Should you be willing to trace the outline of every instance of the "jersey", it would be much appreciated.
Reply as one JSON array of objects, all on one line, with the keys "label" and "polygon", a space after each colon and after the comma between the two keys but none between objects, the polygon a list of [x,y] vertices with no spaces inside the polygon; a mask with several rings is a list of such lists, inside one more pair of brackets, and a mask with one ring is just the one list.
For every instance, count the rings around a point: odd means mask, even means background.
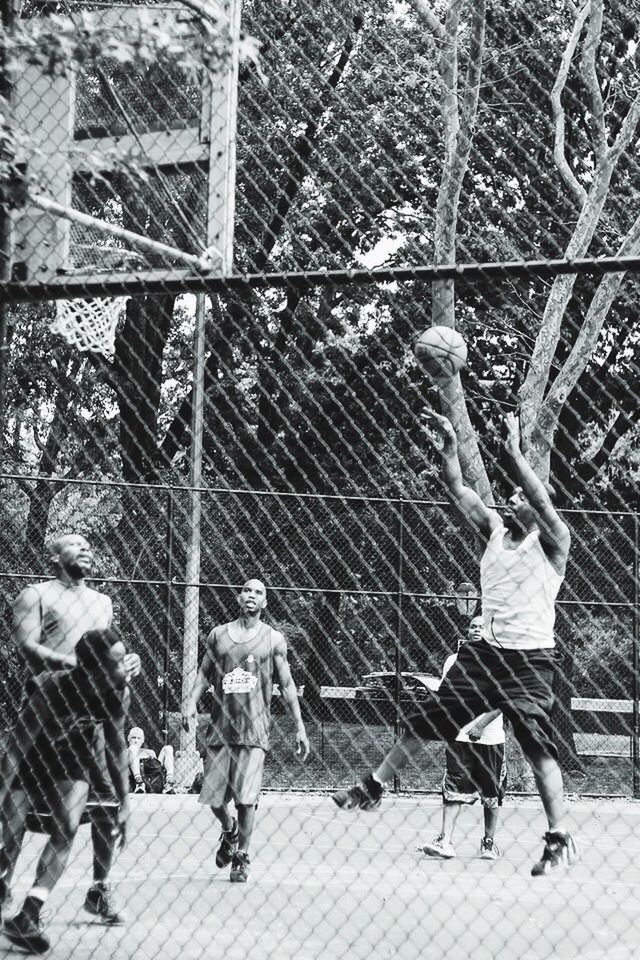
[{"label": "jersey", "polygon": [[531,531],[515,549],[506,549],[503,543],[506,527],[502,524],[493,530],[482,558],[480,567],[483,627],[483,638],[491,645],[507,649],[533,649],[550,648],[554,646],[555,601],[564,578],[554,570],[541,545],[538,530]]},{"label": "jersey", "polygon": [[[488,713],[485,712],[461,728],[456,740],[460,742],[472,743],[475,745],[490,745],[503,744],[505,741],[505,735],[503,717],[501,714],[488,724],[483,731],[481,737],[477,740],[471,741],[469,734],[470,728],[480,719],[484,718]],[[457,653],[451,655],[446,659],[443,669],[441,683],[446,676],[457,660]]]},{"label": "jersey", "polygon": [[229,630],[229,623],[215,628],[208,642],[208,653],[211,664],[213,702],[209,735],[209,746],[230,745],[261,748],[266,751],[269,746],[274,658],[273,631],[269,625],[262,624],[256,636],[249,640],[241,642],[234,640]]},{"label": "jersey", "polygon": [[61,580],[55,579],[29,587],[38,593],[41,616],[41,634],[38,642],[55,652],[65,655],[71,654],[83,634],[89,630],[106,629],[111,626],[113,616],[112,603],[109,597],[90,588],[83,582],[68,584]]}]

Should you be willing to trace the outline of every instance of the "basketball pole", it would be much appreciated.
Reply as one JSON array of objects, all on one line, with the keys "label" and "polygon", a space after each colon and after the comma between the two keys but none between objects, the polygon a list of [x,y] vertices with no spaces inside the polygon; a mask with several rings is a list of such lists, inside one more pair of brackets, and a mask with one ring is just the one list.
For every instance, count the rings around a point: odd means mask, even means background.
[{"label": "basketball pole", "polygon": [[[224,8],[229,20],[229,29],[234,40],[231,65],[222,77],[210,80],[203,102],[201,126],[208,131],[209,147],[209,188],[207,204],[207,247],[214,247],[222,253],[222,276],[229,276],[233,267],[233,240],[235,209],[236,124],[237,106],[238,56],[241,16],[241,0],[228,0]],[[191,503],[190,528],[185,567],[185,595],[182,694],[183,711],[197,677],[198,663],[201,551],[202,485],[202,460],[204,417],[204,379],[206,340],[206,294],[198,293],[196,297],[191,429],[190,468]],[[195,771],[198,758],[195,728],[186,731],[180,728],[180,772],[182,780],[191,778]]]}]

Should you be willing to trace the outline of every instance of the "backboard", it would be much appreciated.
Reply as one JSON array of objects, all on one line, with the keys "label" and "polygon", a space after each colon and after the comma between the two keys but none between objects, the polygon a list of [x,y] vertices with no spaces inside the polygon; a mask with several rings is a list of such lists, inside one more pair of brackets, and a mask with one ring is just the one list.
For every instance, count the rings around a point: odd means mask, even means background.
[{"label": "backboard", "polygon": [[[26,205],[13,211],[12,280],[30,284],[64,284],[65,278],[99,277],[112,281],[134,273],[138,279],[201,268],[204,251],[214,251],[206,260],[207,269],[226,275],[232,270],[235,173],[235,140],[240,0],[229,0],[218,9],[217,28],[227,53],[197,70],[185,68],[178,58],[161,50],[136,69],[116,56],[50,75],[39,64],[28,64],[16,79],[11,99],[17,127],[24,133],[21,161],[31,187]],[[144,37],[145,33],[175,35],[177,22],[180,42],[197,56],[213,28],[188,6],[149,7],[74,3],[67,6],[68,16],[92,27],[100,37]]]}]

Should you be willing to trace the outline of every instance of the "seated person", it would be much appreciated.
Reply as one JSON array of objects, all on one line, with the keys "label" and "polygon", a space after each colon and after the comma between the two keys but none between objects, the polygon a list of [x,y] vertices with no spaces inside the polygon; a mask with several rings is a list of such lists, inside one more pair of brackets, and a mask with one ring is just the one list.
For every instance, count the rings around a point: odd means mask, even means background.
[{"label": "seated person", "polygon": [[153,750],[143,746],[145,737],[142,729],[134,726],[130,731],[128,737],[129,751],[129,770],[130,790],[134,793],[154,793],[175,794],[174,767],[174,750],[170,745],[163,746],[158,756]]}]

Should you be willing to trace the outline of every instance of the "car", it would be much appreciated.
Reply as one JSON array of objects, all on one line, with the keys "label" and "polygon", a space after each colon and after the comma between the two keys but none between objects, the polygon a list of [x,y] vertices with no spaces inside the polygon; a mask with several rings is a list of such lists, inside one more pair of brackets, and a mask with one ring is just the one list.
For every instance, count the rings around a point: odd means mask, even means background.
[{"label": "car", "polygon": [[[362,685],[356,688],[356,698],[374,699],[379,698],[395,701],[396,695],[396,680],[397,674],[393,671],[380,671],[362,675]],[[404,671],[399,674],[400,680],[400,699],[405,700],[423,699],[429,695],[428,691],[432,692],[438,690],[441,681],[440,677],[420,672],[410,671]]]}]

